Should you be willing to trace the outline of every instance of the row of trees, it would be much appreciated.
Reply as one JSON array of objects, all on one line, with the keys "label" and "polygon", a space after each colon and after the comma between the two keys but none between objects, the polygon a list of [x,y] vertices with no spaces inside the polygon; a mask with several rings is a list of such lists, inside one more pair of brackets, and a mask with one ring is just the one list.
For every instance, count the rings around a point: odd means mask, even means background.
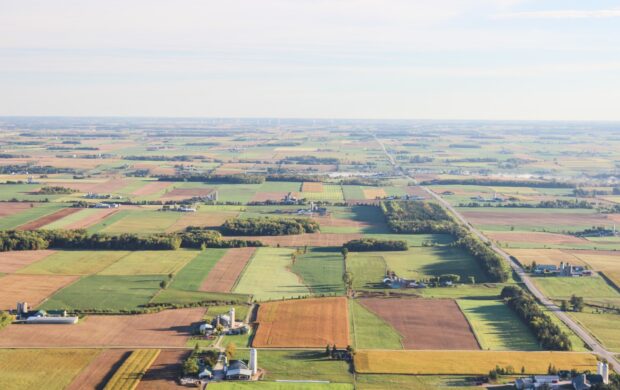
[{"label": "row of trees", "polygon": [[529,203],[515,202],[494,204],[490,203],[480,203],[476,202],[464,203],[459,204],[459,207],[497,207],[499,208],[503,207],[508,208],[546,208],[569,209],[593,209],[594,205],[588,201],[582,200],[564,200],[559,199],[555,200],[540,201],[539,203]]},{"label": "row of trees", "polygon": [[306,218],[248,218],[246,219],[232,219],[228,220],[221,226],[220,231],[225,235],[256,236],[269,236],[292,235],[306,233],[313,233],[319,231],[319,226],[317,222]]},{"label": "row of trees", "polygon": [[408,245],[406,241],[400,240],[385,240],[370,238],[361,238],[363,239],[352,240],[344,244],[343,247],[347,249],[347,251],[354,252],[379,251],[405,251],[408,249]]},{"label": "row of trees", "polygon": [[265,180],[265,176],[241,174],[222,175],[212,174],[195,174],[191,175],[161,175],[156,177],[159,181],[178,182],[197,182],[216,183],[239,184],[262,184]]},{"label": "row of trees", "polygon": [[575,184],[566,182],[561,182],[553,180],[549,181],[523,180],[509,180],[486,178],[471,178],[469,179],[436,179],[428,181],[424,181],[419,184],[424,185],[469,185],[492,186],[524,187],[541,188],[575,188]]},{"label": "row of trees", "polygon": [[79,191],[74,189],[61,186],[42,186],[37,192],[36,190],[36,194],[45,195],[67,194],[75,193]]},{"label": "row of trees", "polygon": [[224,240],[219,232],[206,230],[194,230],[177,233],[166,233],[145,235],[129,234],[112,235],[106,234],[90,234],[81,228],[77,230],[50,230],[18,231],[14,230],[0,231],[0,251],[37,250],[50,248],[73,249],[127,250],[175,250],[181,248],[225,248],[255,246],[262,246],[261,241],[235,240]]},{"label": "row of trees", "polygon": [[387,220],[388,226],[394,233],[405,234],[450,234],[456,239],[453,245],[463,248],[474,257],[485,271],[490,281],[497,282],[505,282],[509,276],[509,272],[501,258],[491,247],[474,236],[465,228],[452,219],[440,205],[431,202],[409,201],[387,201],[381,203],[381,208]]},{"label": "row of trees", "polygon": [[563,332],[539,306],[533,297],[517,286],[507,286],[502,289],[501,296],[505,302],[528,326],[533,332],[544,349],[551,350],[569,351],[573,346],[567,334]]}]

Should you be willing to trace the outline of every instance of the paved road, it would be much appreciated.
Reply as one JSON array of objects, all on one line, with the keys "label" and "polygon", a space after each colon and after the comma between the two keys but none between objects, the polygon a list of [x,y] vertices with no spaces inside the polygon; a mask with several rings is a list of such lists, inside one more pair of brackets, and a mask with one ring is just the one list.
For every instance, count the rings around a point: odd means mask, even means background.
[{"label": "paved road", "polygon": [[[483,241],[489,243],[492,249],[508,262],[514,271],[533,295],[546,307],[551,311],[576,334],[580,337],[591,350],[600,357],[606,359],[617,373],[620,373],[620,364],[615,358],[614,354],[603,347],[588,331],[583,328],[543,294],[534,284],[529,276],[518,263],[513,260],[509,255],[475,228],[450,204],[436,193],[425,187],[421,186],[429,195],[435,199],[447,209],[464,225],[476,236]],[[411,180],[416,180],[409,176],[396,162],[387,150],[383,143],[373,134],[374,138],[382,148],[390,162],[393,166]]]}]

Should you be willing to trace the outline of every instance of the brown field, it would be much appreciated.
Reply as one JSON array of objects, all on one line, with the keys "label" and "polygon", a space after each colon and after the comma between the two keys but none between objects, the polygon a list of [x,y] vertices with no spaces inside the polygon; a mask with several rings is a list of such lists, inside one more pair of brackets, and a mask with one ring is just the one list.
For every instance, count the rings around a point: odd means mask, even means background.
[{"label": "brown field", "polygon": [[101,209],[94,213],[80,220],[70,224],[64,227],[64,229],[84,229],[89,227],[101,221],[111,215],[119,211],[119,209],[110,208],[112,209]]},{"label": "brown field", "polygon": [[183,362],[188,356],[190,352],[186,350],[162,350],[155,361],[147,371],[136,388],[139,390],[154,390],[177,389],[186,389],[188,388],[177,383],[177,379],[182,369]]},{"label": "brown field", "polygon": [[[201,320],[205,313],[205,308],[188,308],[190,309],[167,310],[158,313],[137,315],[119,315],[107,316],[91,315],[82,320],[76,325],[51,324],[41,325],[12,325],[0,331],[0,347],[80,347],[125,347],[129,348],[140,347],[183,347],[191,333],[191,326]],[[43,278],[52,278],[47,275]]]},{"label": "brown field", "polygon": [[405,349],[444,350],[476,350],[480,348],[467,320],[454,300],[448,299],[401,299],[367,298],[358,300],[364,306],[395,328],[403,337],[403,345]]},{"label": "brown field", "polygon": [[32,251],[22,251],[0,252],[0,273],[12,273],[26,266],[43,259],[56,252],[53,250],[34,250]]},{"label": "brown field", "polygon": [[304,192],[314,192],[319,193],[323,192],[323,183],[319,182],[303,182],[301,187],[301,191]]},{"label": "brown field", "polygon": [[383,188],[371,188],[367,189],[362,189],[365,199],[370,199],[383,198],[387,196],[387,194]]},{"label": "brown field", "polygon": [[[341,246],[348,241],[362,238],[362,234],[352,233],[308,233],[310,234],[305,234],[282,236],[254,236],[250,238],[253,240],[258,240],[267,245],[274,247],[278,245],[285,247],[302,247],[306,245],[311,246],[325,247],[332,246]],[[248,237],[224,237],[227,239],[248,239]]]},{"label": "brown field", "polygon": [[40,218],[17,227],[17,230],[33,230],[38,229],[46,225],[61,219],[67,216],[82,210],[83,209],[77,208],[64,208],[53,213]]},{"label": "brown field", "polygon": [[172,182],[155,181],[147,184],[139,188],[130,194],[138,196],[143,196],[152,195],[164,190],[173,184]]},{"label": "brown field", "polygon": [[16,214],[24,210],[31,208],[31,203],[23,202],[0,202],[0,218]]},{"label": "brown field", "polygon": [[157,165],[156,163],[138,163],[133,165],[133,169],[145,169],[149,170],[151,175],[172,175],[176,172],[175,168]]},{"label": "brown field", "polygon": [[268,302],[260,305],[257,318],[258,329],[252,343],[254,347],[272,348],[277,347],[300,347],[304,348],[323,347],[328,344],[334,344],[341,347],[349,345],[349,324],[347,299],[343,297],[330,298],[308,299]]},{"label": "brown field", "polygon": [[213,192],[213,189],[205,188],[201,189],[197,188],[196,189],[186,188],[176,188],[166,193],[160,197],[160,200],[181,200],[190,198],[195,197],[203,197],[208,195]]},{"label": "brown field", "polygon": [[543,232],[490,232],[486,231],[485,235],[492,240],[503,242],[523,242],[543,244],[574,244],[587,243],[587,241],[578,237],[560,234]]},{"label": "brown field", "polygon": [[613,223],[606,215],[600,214],[562,213],[539,213],[525,212],[521,213],[512,211],[466,211],[462,213],[464,217],[474,225],[532,225],[536,226],[549,225],[557,226],[558,225],[584,225],[599,226]]},{"label": "brown field", "polygon": [[166,229],[167,232],[172,232],[182,230],[189,226],[214,227],[218,227],[223,224],[227,220],[235,217],[240,213],[235,211],[217,211],[205,213],[201,212],[189,213],[183,213],[181,217],[173,224]]},{"label": "brown field", "polygon": [[40,275],[23,275],[11,274],[0,278],[0,310],[11,309],[15,307],[16,303],[24,301],[28,302],[31,307],[35,307],[58,290],[78,279],[78,276]]},{"label": "brown field", "polygon": [[522,265],[528,265],[535,261],[538,264],[549,264],[558,265],[562,262],[568,262],[574,265],[583,265],[585,263],[569,251],[557,249],[505,249],[506,252],[518,259]]},{"label": "brown field", "polygon": [[331,227],[354,227],[359,228],[371,226],[371,224],[367,222],[362,222],[349,219],[334,218],[331,216],[316,216],[311,218],[316,221],[320,226]]},{"label": "brown field", "polygon": [[427,198],[430,196],[427,192],[420,187],[418,186],[409,186],[405,189],[408,195],[419,196]]},{"label": "brown field", "polygon": [[89,365],[76,376],[66,390],[97,389],[102,389],[116,370],[129,355],[131,351],[120,349],[103,350]]},{"label": "brown field", "polygon": [[256,248],[230,248],[220,259],[209,273],[207,277],[202,284],[200,290],[208,292],[230,292],[234,286],[237,280],[248,262],[255,252]]}]

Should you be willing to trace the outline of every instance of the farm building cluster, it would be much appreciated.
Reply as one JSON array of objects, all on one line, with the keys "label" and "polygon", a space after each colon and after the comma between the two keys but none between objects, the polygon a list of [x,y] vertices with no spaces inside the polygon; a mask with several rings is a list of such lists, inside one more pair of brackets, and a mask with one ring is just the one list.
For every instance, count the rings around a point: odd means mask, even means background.
[{"label": "farm building cluster", "polygon": [[552,389],[561,389],[572,388],[576,390],[586,390],[591,388],[595,385],[609,384],[609,367],[607,363],[601,362],[597,362],[597,374],[584,373],[576,375],[571,378],[570,372],[566,371],[558,373],[558,375],[537,375],[515,379],[515,385],[516,389],[521,390]]},{"label": "farm building cluster", "polygon": [[533,267],[532,272],[535,275],[553,276],[564,277],[574,277],[591,276],[593,275],[592,271],[583,266],[576,266],[569,263],[561,262],[559,266],[546,264],[538,264]]},{"label": "farm building cluster", "polygon": [[18,302],[15,313],[16,319],[16,323],[35,324],[76,324],[78,321],[78,317],[72,316],[68,316],[66,310],[29,310],[29,306],[27,302]]},{"label": "farm building cluster", "polygon": [[242,322],[236,321],[235,312],[235,308],[231,308],[227,314],[222,314],[218,315],[209,322],[205,322],[199,326],[199,333],[205,336],[209,337],[216,334],[232,335],[247,334],[249,331],[249,326]]},{"label": "farm building cluster", "polygon": [[402,278],[398,276],[392,271],[388,271],[382,281],[383,285],[389,288],[396,289],[416,288],[439,287],[450,287],[454,285],[453,280],[446,279],[442,278],[438,278],[438,281],[427,282],[419,280]]}]

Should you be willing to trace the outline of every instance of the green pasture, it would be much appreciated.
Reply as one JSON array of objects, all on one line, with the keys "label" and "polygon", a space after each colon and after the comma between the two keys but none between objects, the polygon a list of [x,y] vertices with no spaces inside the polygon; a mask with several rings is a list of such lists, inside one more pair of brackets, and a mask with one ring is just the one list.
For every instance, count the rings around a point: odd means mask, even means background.
[{"label": "green pasture", "polygon": [[111,265],[99,273],[101,275],[166,275],[175,273],[188,262],[196,257],[200,252],[196,250],[191,250],[181,249],[174,251],[140,251],[132,252]]},{"label": "green pasture", "polygon": [[[24,210],[12,215],[5,216],[0,218],[0,229],[13,229],[18,227],[31,221],[33,221],[42,217],[53,213],[65,207],[65,205],[56,203],[32,203],[33,207]],[[0,189],[0,192],[4,189]]]},{"label": "green pasture", "polygon": [[66,251],[58,251],[48,256],[42,260],[29,265],[19,270],[18,273],[25,274],[73,275],[88,275],[97,273],[132,253],[128,251],[96,251],[68,250]]},{"label": "green pasture", "polygon": [[183,268],[177,272],[172,281],[169,288],[191,291],[198,291],[204,279],[205,279],[213,267],[225,253],[227,249],[207,249],[202,251],[190,261]]},{"label": "green pasture", "polygon": [[618,329],[618,324],[620,324],[620,314],[606,313],[596,313],[588,308],[583,312],[570,312],[570,316],[574,318],[593,334],[606,348],[615,351],[620,351],[620,332]]},{"label": "green pasture", "polygon": [[68,226],[101,211],[101,209],[91,208],[87,208],[74,213],[69,215],[65,217],[44,226],[43,229],[64,229]]},{"label": "green pasture", "polygon": [[328,247],[326,248],[308,248],[308,252],[297,256],[295,263],[292,265],[291,270],[295,273],[300,276],[304,283],[310,290],[314,294],[344,294],[346,288],[343,282],[342,277],[344,270],[344,265],[341,253],[339,248]]},{"label": "green pasture", "polygon": [[[144,234],[165,232],[171,226],[180,219],[183,213],[173,212],[166,212],[154,210],[124,210],[103,221],[107,225],[99,231],[96,227],[92,230],[103,233],[119,234],[120,233],[135,233]],[[117,215],[122,213],[122,218],[113,218]]]},{"label": "green pasture", "polygon": [[537,277],[531,278],[546,296],[556,299],[569,299],[573,294],[585,298],[616,298],[620,299],[620,294],[607,284],[601,277],[595,276],[589,277]]},{"label": "green pasture", "polygon": [[382,281],[386,274],[387,265],[383,257],[378,254],[370,254],[362,252],[356,253],[349,253],[347,259],[347,270],[351,273],[353,281],[352,285],[354,289],[358,290],[363,289],[378,288],[382,288]]},{"label": "green pasture", "polygon": [[349,299],[349,311],[350,331],[354,348],[359,349],[403,349],[401,335],[390,325],[360,304],[356,299]]},{"label": "green pasture", "polygon": [[300,281],[298,276],[289,270],[292,264],[291,257],[293,249],[277,248],[259,248],[247,266],[234,289],[234,293],[249,294],[253,295],[256,300],[269,300],[305,296],[311,294],[310,289]]}]

